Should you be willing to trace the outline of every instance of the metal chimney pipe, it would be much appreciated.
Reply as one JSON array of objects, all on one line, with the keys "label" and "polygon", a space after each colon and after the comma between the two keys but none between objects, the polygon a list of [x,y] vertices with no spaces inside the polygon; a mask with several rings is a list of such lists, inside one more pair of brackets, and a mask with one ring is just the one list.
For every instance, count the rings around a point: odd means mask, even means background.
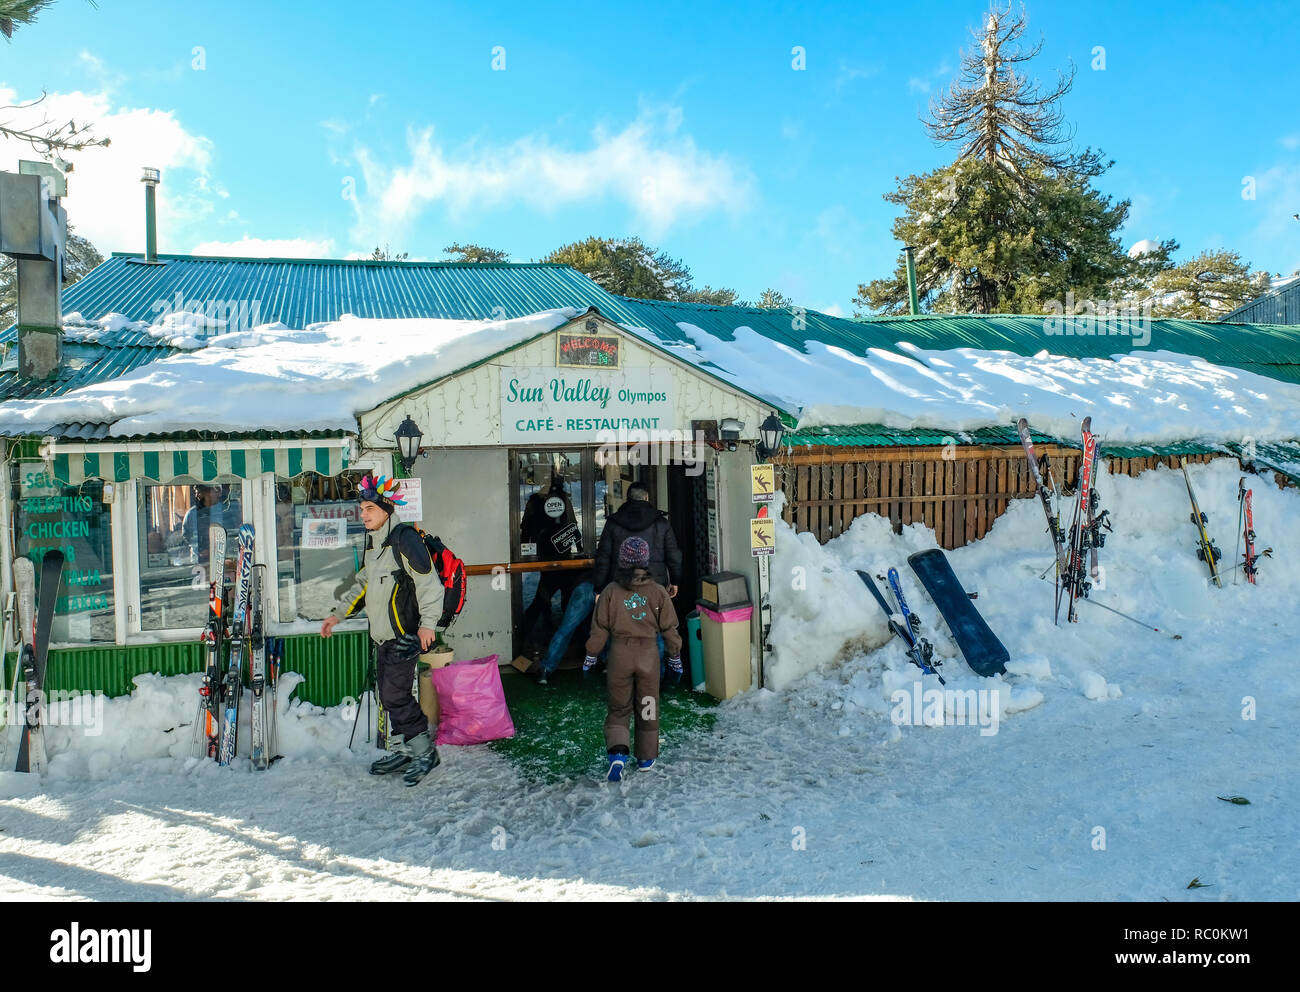
[{"label": "metal chimney pipe", "polygon": [[909,314],[915,316],[919,314],[919,309],[915,263],[915,250],[913,246],[904,246],[909,297]]},{"label": "metal chimney pipe", "polygon": [[145,197],[146,240],[145,262],[157,262],[157,253],[156,213],[155,190],[160,181],[160,172],[157,168],[144,167],[141,181],[146,186]]}]

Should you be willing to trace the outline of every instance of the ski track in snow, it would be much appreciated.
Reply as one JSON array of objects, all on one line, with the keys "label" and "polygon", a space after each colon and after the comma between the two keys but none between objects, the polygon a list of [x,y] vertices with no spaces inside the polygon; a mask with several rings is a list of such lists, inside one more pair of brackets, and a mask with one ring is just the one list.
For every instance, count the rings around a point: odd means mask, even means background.
[{"label": "ski track in snow", "polygon": [[[1181,474],[1161,471],[1136,480],[1102,475],[1099,490],[1117,525],[1101,554],[1108,587],[1098,599],[1184,635],[1175,642],[1084,604],[1078,626],[1054,628],[1051,584],[1036,577],[1053,557],[1036,499],[1016,502],[986,539],[950,555],[954,568],[1013,657],[1008,675],[987,681],[965,669],[905,558],[935,542],[921,526],[894,537],[880,518],[865,517],[826,547],[783,530],[773,570],[776,691],[750,692],[723,705],[713,732],[679,740],[667,725],[661,766],[613,786],[598,779],[601,757],[593,754],[591,779],[542,785],[521,778],[506,759],[486,747],[441,749],[443,764],[417,789],[365,774],[374,747],[347,748],[351,714],[296,705],[280,717],[284,760],[262,774],[169,756],[187,751],[189,728],[167,729],[194,707],[194,676],[144,679],[131,699],[109,701],[104,733],[96,739],[53,728],[49,778],[0,773],[0,870],[0,897],[11,899],[237,899],[241,900],[842,898],[1216,901],[1298,899],[1300,864],[1293,826],[1300,808],[1293,715],[1300,704],[1296,660],[1300,495],[1254,477],[1256,528],[1275,557],[1263,560],[1259,586],[1206,587]],[[1010,688],[1012,697],[992,737],[971,726],[893,727],[888,691],[918,678],[851,568],[881,572],[893,564],[954,689]],[[1193,468],[1193,481],[1227,565],[1233,553],[1238,471],[1229,464]],[[804,567],[806,590],[777,578]],[[1242,719],[1243,697],[1256,699],[1257,719]],[[1251,799],[1248,807],[1219,801],[1235,794]],[[1105,830],[1105,850],[1094,849],[1097,827]],[[1209,887],[1186,890],[1194,876]]]}]

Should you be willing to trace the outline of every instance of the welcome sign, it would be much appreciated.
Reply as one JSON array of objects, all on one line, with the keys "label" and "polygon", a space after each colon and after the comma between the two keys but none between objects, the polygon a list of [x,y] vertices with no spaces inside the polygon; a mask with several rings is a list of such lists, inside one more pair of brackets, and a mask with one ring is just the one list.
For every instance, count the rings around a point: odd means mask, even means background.
[{"label": "welcome sign", "polygon": [[613,371],[561,368],[549,369],[505,368],[501,369],[501,410],[503,444],[599,443],[599,435],[670,430],[674,429],[670,372],[642,368]]}]

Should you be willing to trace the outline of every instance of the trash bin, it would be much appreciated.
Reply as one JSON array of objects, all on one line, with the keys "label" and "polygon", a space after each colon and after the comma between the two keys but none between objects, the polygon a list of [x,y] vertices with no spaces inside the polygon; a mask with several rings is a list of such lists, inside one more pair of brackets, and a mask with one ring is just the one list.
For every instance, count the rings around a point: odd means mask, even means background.
[{"label": "trash bin", "polygon": [[746,578],[739,573],[724,572],[702,578],[702,597],[697,603],[700,620],[700,641],[703,651],[705,691],[723,701],[751,687],[751,622],[753,610]]},{"label": "trash bin", "polygon": [[689,663],[689,683],[694,691],[705,691],[705,673],[701,635],[700,613],[696,610],[687,615],[686,619],[687,639],[686,637]]}]

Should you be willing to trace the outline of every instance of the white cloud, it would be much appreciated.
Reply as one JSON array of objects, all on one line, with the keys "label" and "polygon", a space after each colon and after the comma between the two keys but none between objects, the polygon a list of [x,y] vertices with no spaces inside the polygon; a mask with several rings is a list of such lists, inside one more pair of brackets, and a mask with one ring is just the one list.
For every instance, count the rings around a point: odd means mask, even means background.
[{"label": "white cloud", "polygon": [[908,89],[913,92],[928,93],[930,90],[930,83],[926,80],[914,77],[908,80]]},{"label": "white cloud", "polygon": [[840,317],[846,317],[846,312],[837,302],[826,306],[814,307],[819,311],[829,316]]},{"label": "white cloud", "polygon": [[[1278,165],[1256,175],[1257,200],[1243,205],[1258,209],[1263,215],[1254,232],[1251,262],[1288,274],[1300,265],[1300,249],[1297,245],[1297,235],[1300,231],[1300,223],[1292,216],[1300,210],[1300,166]],[[1277,260],[1270,264],[1264,260],[1270,257]]]},{"label": "white cloud", "polygon": [[[108,92],[92,93],[52,93],[38,106],[6,113],[8,127],[38,128],[43,121],[93,123],[93,135],[112,139],[108,148],[91,148],[66,156],[76,168],[68,177],[68,196],[63,200],[71,223],[105,255],[112,251],[144,250],[144,196],[140,182],[142,166],[153,166],[162,170],[162,184],[157,188],[159,252],[176,252],[213,213],[222,192],[209,175],[213,146],[208,138],[188,132],[172,111],[115,106]],[[16,171],[18,160],[40,158],[27,144],[0,137],[0,167]],[[0,87],[0,104],[13,105],[26,102],[11,88]]]},{"label": "white cloud", "polygon": [[853,65],[841,60],[837,75],[834,81],[834,88],[838,93],[845,85],[858,79],[865,79],[877,75],[880,71],[880,67],[872,65],[865,66]]},{"label": "white cloud", "polygon": [[410,163],[395,166],[379,161],[367,147],[357,147],[355,154],[364,178],[364,190],[355,201],[354,243],[402,243],[425,209],[439,203],[456,212],[520,205],[545,213],[559,206],[617,200],[633,211],[635,224],[649,237],[658,236],[675,224],[723,211],[735,214],[747,208],[753,195],[754,180],[747,169],[722,156],[700,149],[689,135],[680,134],[681,110],[673,108],[645,112],[616,134],[596,127],[589,147],[577,150],[558,147],[545,135],[527,135],[506,146],[471,144],[450,151],[435,141],[432,127],[408,132]]},{"label": "white cloud", "polygon": [[1295,133],[1283,137],[1279,139],[1281,144],[1286,148],[1291,150],[1300,149],[1300,133]]},{"label": "white cloud", "polygon": [[272,239],[256,238],[245,234],[242,238],[232,241],[205,241],[194,246],[191,253],[197,255],[298,258],[333,258],[334,239],[310,239],[304,238]]}]

